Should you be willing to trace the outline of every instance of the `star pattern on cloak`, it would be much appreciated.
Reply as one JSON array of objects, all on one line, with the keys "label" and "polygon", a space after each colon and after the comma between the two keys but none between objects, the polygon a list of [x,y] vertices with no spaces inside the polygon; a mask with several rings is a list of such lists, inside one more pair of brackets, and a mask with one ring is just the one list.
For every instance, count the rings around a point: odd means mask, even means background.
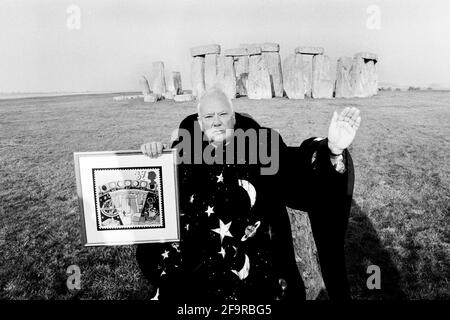
[{"label": "star pattern on cloak", "polygon": [[218,253],[222,255],[223,258],[225,258],[225,255],[226,253],[223,247],[221,247],[221,249]]},{"label": "star pattern on cloak", "polygon": [[223,242],[223,239],[227,236],[229,237],[233,237],[229,231],[232,221],[228,222],[230,223],[224,224],[223,222],[220,218],[219,221],[220,227],[212,230],[220,235],[221,242]]},{"label": "star pattern on cloak", "polygon": [[205,214],[206,213],[208,214],[208,218],[213,212],[214,214],[214,207],[211,207],[209,205],[207,210],[205,210]]},{"label": "star pattern on cloak", "polygon": [[216,176],[217,178],[217,183],[222,182],[223,184],[223,174],[221,173],[220,175]]},{"label": "star pattern on cloak", "polygon": [[169,252],[170,251],[165,250],[164,253],[160,254],[163,256],[163,260],[164,259],[168,258]]}]

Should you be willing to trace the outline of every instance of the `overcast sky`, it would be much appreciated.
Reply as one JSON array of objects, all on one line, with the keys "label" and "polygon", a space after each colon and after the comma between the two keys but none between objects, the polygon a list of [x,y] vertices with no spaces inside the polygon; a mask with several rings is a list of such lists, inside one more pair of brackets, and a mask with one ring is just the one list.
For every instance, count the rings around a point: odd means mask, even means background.
[{"label": "overcast sky", "polygon": [[[407,85],[450,84],[450,0],[421,1],[413,0],[366,1],[362,0],[308,0],[304,1],[232,0],[88,0],[41,0],[0,0],[0,92],[108,91],[139,90],[138,78],[150,71],[152,61],[164,60],[167,72],[181,71],[184,88],[190,89],[190,47],[214,42],[222,46],[222,50],[239,46],[240,43],[263,42],[280,43],[282,59],[293,52],[296,46],[322,46],[333,61],[344,55],[351,56],[358,51],[370,51],[378,54],[379,81]],[[76,11],[71,4],[80,9],[80,24],[76,18]]]}]

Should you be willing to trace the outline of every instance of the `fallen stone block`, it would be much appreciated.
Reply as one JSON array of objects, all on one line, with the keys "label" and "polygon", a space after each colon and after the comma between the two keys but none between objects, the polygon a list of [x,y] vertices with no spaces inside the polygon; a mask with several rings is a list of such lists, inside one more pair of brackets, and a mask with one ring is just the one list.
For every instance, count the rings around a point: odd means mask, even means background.
[{"label": "fallen stone block", "polygon": [[179,95],[175,95],[174,97],[174,101],[177,102],[187,102],[195,100],[195,97],[191,94],[181,94]]},{"label": "fallen stone block", "polygon": [[169,100],[173,100],[175,95],[172,93],[174,92],[168,91],[166,92],[161,96],[165,99]]},{"label": "fallen stone block", "polygon": [[156,94],[150,93],[152,94],[144,95],[144,102],[149,102],[153,103],[156,102],[161,99],[162,95],[160,96]]},{"label": "fallen stone block", "polygon": [[143,98],[145,96],[143,95],[130,95],[126,96],[118,96],[112,98],[114,99],[112,100],[117,101],[131,100],[134,99]]}]

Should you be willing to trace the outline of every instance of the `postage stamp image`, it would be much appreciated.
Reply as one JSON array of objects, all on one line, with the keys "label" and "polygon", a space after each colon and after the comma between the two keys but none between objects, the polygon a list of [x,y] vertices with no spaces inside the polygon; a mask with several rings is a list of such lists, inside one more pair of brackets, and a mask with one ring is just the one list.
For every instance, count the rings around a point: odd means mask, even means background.
[{"label": "postage stamp image", "polygon": [[144,167],[140,168],[119,168],[115,169],[105,168],[100,169],[92,168],[95,194],[95,201],[97,225],[97,230],[145,229],[146,228],[164,228],[163,188],[161,167]]}]

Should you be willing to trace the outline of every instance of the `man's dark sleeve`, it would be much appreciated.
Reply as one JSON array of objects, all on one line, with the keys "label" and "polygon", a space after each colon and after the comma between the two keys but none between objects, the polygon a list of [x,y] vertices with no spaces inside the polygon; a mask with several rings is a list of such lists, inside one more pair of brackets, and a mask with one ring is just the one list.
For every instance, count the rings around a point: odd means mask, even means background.
[{"label": "man's dark sleeve", "polygon": [[345,235],[349,217],[354,183],[354,175],[352,159],[348,150],[344,150],[345,173],[338,173],[331,163],[327,139],[319,139],[311,138],[306,140],[298,147],[287,147],[284,143],[280,143],[280,174],[284,197],[288,207],[308,212],[315,242],[317,247],[323,277],[330,299],[349,299],[350,295],[346,272],[344,245]]}]

